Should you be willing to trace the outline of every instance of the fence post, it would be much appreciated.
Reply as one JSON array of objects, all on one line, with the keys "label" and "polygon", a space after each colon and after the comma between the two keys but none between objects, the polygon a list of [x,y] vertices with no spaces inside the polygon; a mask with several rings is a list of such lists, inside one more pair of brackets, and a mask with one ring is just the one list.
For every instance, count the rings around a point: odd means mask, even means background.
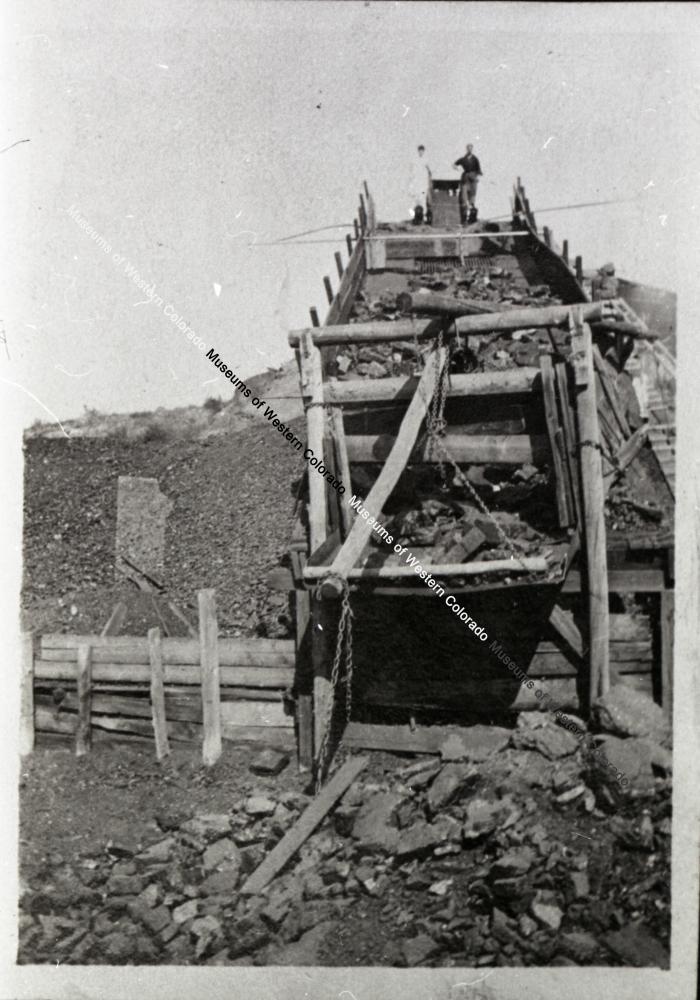
[{"label": "fence post", "polygon": [[164,690],[164,673],[162,655],[161,635],[159,627],[153,627],[148,632],[149,657],[151,673],[150,689],[152,718],[157,759],[160,761],[170,753],[166,716]]},{"label": "fence post", "polygon": [[20,755],[26,755],[33,751],[35,738],[34,715],[34,636],[32,632],[22,634],[21,696],[20,705]]},{"label": "fence post", "polygon": [[203,730],[203,741],[202,756],[205,767],[217,763],[222,751],[220,699],[220,678],[218,644],[218,631],[215,602],[215,591],[211,589],[198,591],[199,620]]},{"label": "fence post", "polygon": [[77,685],[78,715],[75,744],[75,756],[83,756],[89,752],[91,745],[91,700],[92,670],[91,647],[87,645],[79,645],[77,651]]}]

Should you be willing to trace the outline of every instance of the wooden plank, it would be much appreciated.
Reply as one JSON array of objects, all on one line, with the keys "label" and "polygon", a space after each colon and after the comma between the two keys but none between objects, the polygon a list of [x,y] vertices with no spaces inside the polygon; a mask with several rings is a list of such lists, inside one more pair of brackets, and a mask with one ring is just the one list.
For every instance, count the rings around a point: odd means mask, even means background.
[{"label": "wooden plank", "polygon": [[[73,661],[77,659],[77,648],[82,642],[91,646],[93,663],[150,663],[148,642],[145,637],[119,637],[107,638],[96,636],[47,635],[40,638],[39,651],[41,658],[46,660]],[[218,638],[220,664],[227,666],[291,666],[294,662],[294,645],[292,640],[252,639],[246,640]],[[162,639],[163,662],[167,664],[198,664],[200,659],[199,640],[169,637]]]},{"label": "wooden plank", "polygon": [[564,527],[573,523],[573,513],[570,509],[568,492],[566,488],[566,481],[563,456],[561,452],[561,444],[557,437],[559,422],[555,392],[555,382],[551,355],[543,353],[540,357],[540,364],[545,417],[548,433],[553,466],[554,481],[559,525]]},{"label": "wooden plank", "polygon": [[585,529],[587,594],[589,611],[589,624],[590,704],[608,691],[610,686],[609,647],[609,605],[607,579],[607,560],[605,514],[605,491],[603,481],[595,380],[593,368],[592,339],[590,327],[584,323],[582,329],[581,348],[584,352],[586,371],[585,383],[580,388],[577,403],[579,425],[580,461]]},{"label": "wooden plank", "polygon": [[[509,676],[502,677],[465,679],[457,689],[434,685],[429,692],[424,686],[413,691],[404,684],[392,686],[385,684],[371,688],[365,692],[364,702],[368,705],[407,710],[465,713],[464,705],[469,705],[469,711],[474,717],[487,719],[500,710],[510,712],[542,710],[543,698],[547,697],[559,709],[578,712],[582,707],[578,692],[578,680],[575,676],[565,677],[545,677],[536,675],[528,680],[535,683],[532,689],[524,682],[520,684]],[[652,672],[641,673],[621,673],[616,681],[622,685],[652,695]]]},{"label": "wooden plank", "polygon": [[[282,699],[278,696],[275,700],[221,700],[221,725],[284,728],[294,729],[293,718],[286,714]],[[137,697],[101,692],[92,694],[91,707],[93,715],[135,718],[153,721],[151,704],[148,696]],[[161,731],[167,746],[167,726],[165,722],[166,714],[168,722],[189,722],[202,726],[203,718],[201,698],[194,695],[176,696],[165,690],[162,708],[163,726]],[[77,694],[69,691],[64,693],[59,706],[54,705],[52,694],[47,691],[35,695],[37,705],[50,708],[59,714],[77,711],[79,706]]]},{"label": "wooden plank", "polygon": [[[76,649],[79,645],[88,644],[95,650],[104,649],[112,650],[127,649],[148,650],[147,639],[141,636],[126,636],[104,637],[94,634],[46,633],[40,636],[41,650],[54,649]],[[293,653],[294,640],[251,637],[230,638],[219,636],[220,657],[231,659],[240,652]],[[164,649],[164,662],[167,662],[165,651],[175,651],[179,654],[183,654],[179,660],[173,662],[187,662],[198,663],[199,648],[198,639],[172,637],[162,639]],[[196,659],[189,660],[184,654],[196,655]]]},{"label": "wooden plank", "polygon": [[201,683],[203,714],[203,731],[202,759],[205,766],[213,766],[221,756],[220,668],[218,653],[218,632],[215,602],[215,592],[212,588],[198,591],[199,622],[201,657]]},{"label": "wooden plank", "polygon": [[[400,429],[385,463],[364,503],[365,508],[375,519],[379,517],[396,484],[405,468],[426,414],[446,360],[446,350],[442,347],[430,353],[413,398],[406,411]],[[371,534],[369,519],[357,518],[330,569],[337,576],[346,578],[349,570],[354,567]]]},{"label": "wooden plank", "polygon": [[[292,650],[288,650],[282,653],[245,651],[226,656],[220,654],[220,663],[225,666],[259,668],[292,666],[294,661]],[[99,648],[93,651],[93,663],[120,663],[149,665],[147,639],[143,638],[138,647],[124,647],[111,650],[107,647]],[[164,663],[196,666],[199,662],[199,656],[194,656],[194,651],[189,648],[183,653],[180,646],[174,648],[169,644],[175,640],[165,636],[162,640]],[[77,662],[76,647],[72,649],[40,649],[41,659],[49,661],[68,662]]]},{"label": "wooden plank", "polygon": [[[440,321],[435,319],[421,320],[406,319],[389,322],[378,320],[363,323],[327,325],[319,329],[306,329],[292,331],[287,338],[291,347],[298,347],[302,339],[308,337],[316,346],[324,346],[353,343],[386,342],[432,338],[440,327]],[[568,324],[571,305],[552,305],[543,307],[523,307],[495,313],[457,317],[447,330],[445,335],[498,333],[529,328],[555,327]],[[594,322],[600,325],[607,325],[614,320],[617,329],[626,316],[617,299],[604,302],[583,303],[575,307],[584,322]],[[635,331],[637,335],[646,339],[654,339],[655,335]]]},{"label": "wooden plank", "polygon": [[[447,392],[448,397],[483,395],[523,394],[538,390],[539,369],[530,366],[510,369],[502,371],[451,374]],[[355,379],[324,383],[324,400],[331,404],[356,404],[392,400],[410,400],[415,393],[418,377],[395,377],[380,379]]]},{"label": "wooden plank", "polygon": [[[547,559],[543,556],[492,560],[477,560],[468,563],[436,564],[421,563],[422,567],[436,577],[487,575],[499,572],[514,573],[541,573],[547,570]],[[372,567],[362,566],[346,570],[343,575],[347,579],[385,579],[416,578],[415,568],[407,565],[392,564],[384,566]],[[333,566],[305,566],[303,574],[306,581],[321,580],[331,572],[336,572]]]},{"label": "wooden plank", "polygon": [[307,839],[330,811],[368,763],[368,757],[354,757],[347,760],[334,775],[283,838],[266,857],[261,864],[249,877],[240,890],[242,894],[249,895],[261,892],[265,887],[292,858]]},{"label": "wooden plank", "polygon": [[[294,677],[293,667],[244,667],[220,666],[221,685],[233,686],[271,688],[286,688],[292,684]],[[123,682],[146,683],[150,682],[150,666],[146,664],[112,663],[95,663],[93,667],[93,679],[102,682]],[[35,679],[40,680],[76,680],[76,662],[67,660],[62,662],[37,659],[35,663]],[[165,684],[201,685],[201,670],[192,664],[164,664]]]},{"label": "wooden plank", "polygon": [[351,475],[342,412],[338,407],[333,407],[331,411],[331,429],[338,471],[341,481],[345,487],[347,496],[338,496],[338,501],[340,508],[342,531],[342,538],[345,539],[351,530],[354,519],[348,502],[349,496],[352,492]]},{"label": "wooden plank", "polygon": [[221,703],[221,723],[240,726],[284,728],[294,729],[294,718],[286,713],[284,704],[281,699],[277,701],[227,701]]},{"label": "wooden plank", "polygon": [[496,306],[483,300],[470,300],[437,293],[422,288],[412,292],[408,291],[402,292],[397,296],[397,306],[400,311],[405,313],[410,311],[450,317],[457,317],[474,314],[492,313],[497,311]]},{"label": "wooden plank", "polygon": [[22,636],[22,646],[20,702],[20,722],[19,749],[21,755],[26,755],[32,752],[34,748],[34,684],[35,638],[32,632],[24,632]]},{"label": "wooden plank", "polygon": [[566,613],[559,605],[555,604],[549,616],[549,623],[557,632],[567,645],[579,658],[583,656],[583,641],[579,630],[575,623],[572,615]]},{"label": "wooden plank", "polygon": [[567,369],[564,361],[555,363],[554,367],[561,419],[561,427],[563,432],[565,449],[565,458],[569,481],[569,488],[574,510],[577,525],[582,524],[582,518],[576,444],[576,434],[574,414],[569,395]]},{"label": "wooden plank", "polygon": [[631,434],[630,428],[621,406],[616,387],[610,373],[597,345],[593,345],[593,354],[594,367],[599,377],[608,405],[615,417],[620,431],[624,438],[629,438]]},{"label": "wooden plank", "polygon": [[101,634],[104,637],[117,635],[121,630],[127,614],[127,605],[123,602],[118,602],[115,606],[107,622],[103,628]]},{"label": "wooden plank", "polygon": [[310,660],[311,642],[310,634],[311,600],[309,592],[305,590],[295,590],[295,631],[296,665],[294,685],[297,692],[296,708],[297,712],[298,754],[299,771],[310,771],[313,765],[313,744],[314,740],[313,721],[312,669]]},{"label": "wooden plank", "polygon": [[77,681],[78,713],[75,744],[75,756],[82,756],[88,753],[90,749],[91,705],[91,685],[92,684],[90,645],[80,645],[78,651],[76,681]]},{"label": "wooden plank", "polygon": [[[322,366],[320,352],[308,334],[301,339],[301,355],[305,386],[303,392],[311,397],[307,413],[308,446],[315,456],[323,456],[324,423]],[[309,492],[309,511],[310,545],[312,551],[319,547],[326,538],[327,530],[325,487],[325,479],[310,470],[308,474]]]},{"label": "wooden plank", "polygon": [[[628,569],[626,570],[608,570],[608,591],[615,593],[661,593],[665,588],[664,570],[648,569]],[[570,570],[561,588],[561,593],[580,593],[582,589],[581,575],[578,570]]]},{"label": "wooden plank", "polygon": [[673,590],[663,590],[660,596],[660,619],[661,691],[662,705],[667,721],[672,724],[673,718],[673,658],[675,598]]},{"label": "wooden plank", "polygon": [[156,752],[156,757],[160,761],[169,755],[170,749],[168,740],[164,688],[164,673],[161,644],[160,628],[151,628],[148,633],[151,673],[150,696],[153,728]]},{"label": "wooden plank", "polygon": [[[469,435],[457,433],[448,429],[444,439],[445,446],[456,462],[468,464],[542,464],[549,460],[550,452],[547,437],[538,435]],[[397,439],[390,435],[346,435],[349,461],[359,463],[386,462]],[[413,447],[406,461],[411,464],[431,464],[437,461],[437,457],[426,438]]]},{"label": "wooden plank", "polygon": [[622,472],[630,465],[646,442],[648,438],[647,428],[643,426],[635,431],[630,438],[623,443],[616,455],[617,463],[617,468],[616,473]]}]

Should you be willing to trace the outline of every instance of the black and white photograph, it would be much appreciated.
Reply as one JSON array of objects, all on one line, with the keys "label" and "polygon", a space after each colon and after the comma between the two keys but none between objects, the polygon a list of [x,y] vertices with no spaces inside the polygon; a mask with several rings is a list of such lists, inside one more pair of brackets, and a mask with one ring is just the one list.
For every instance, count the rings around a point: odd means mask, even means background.
[{"label": "black and white photograph", "polygon": [[5,6],[2,87],[3,292],[0,319],[2,609],[4,629],[2,998],[104,1000],[208,997],[241,1000],[512,1000],[562,997],[693,1000],[697,993],[699,881],[700,415],[700,17],[696,3],[395,2],[367,0],[33,0]]}]

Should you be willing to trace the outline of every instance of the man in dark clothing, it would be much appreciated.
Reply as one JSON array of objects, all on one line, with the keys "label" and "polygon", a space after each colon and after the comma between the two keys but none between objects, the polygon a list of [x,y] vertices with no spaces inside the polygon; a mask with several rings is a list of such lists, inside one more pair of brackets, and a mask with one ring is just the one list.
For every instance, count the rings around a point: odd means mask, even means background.
[{"label": "man in dark clothing", "polygon": [[471,214],[475,207],[475,200],[478,183],[478,179],[482,174],[479,160],[473,153],[473,145],[466,145],[466,155],[455,161],[454,166],[463,169],[460,188],[460,205],[462,221],[466,220],[468,210]]}]

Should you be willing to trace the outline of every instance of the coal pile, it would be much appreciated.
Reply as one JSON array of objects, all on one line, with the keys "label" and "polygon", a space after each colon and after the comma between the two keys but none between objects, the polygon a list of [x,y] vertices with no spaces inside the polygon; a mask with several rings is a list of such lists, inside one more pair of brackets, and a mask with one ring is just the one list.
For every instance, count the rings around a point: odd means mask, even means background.
[{"label": "coal pile", "polygon": [[[130,583],[117,581],[114,573],[117,482],[119,475],[155,477],[174,506],[166,527],[164,587],[168,596],[175,600],[196,626],[197,589],[215,586],[220,633],[287,635],[285,596],[270,592],[265,583],[266,572],[281,561],[291,530],[296,485],[306,469],[300,455],[281,437],[263,425],[231,435],[199,440],[156,441],[133,443],[106,438],[32,439],[25,448],[24,574],[23,603],[28,625],[42,631],[100,632],[117,601],[126,598],[131,611],[123,632],[142,635],[148,627],[160,624],[149,599]],[[183,626],[175,619],[169,622],[173,634],[183,634]],[[295,432],[303,438],[303,421],[296,421]]]},{"label": "coal pile", "polygon": [[[85,964],[379,964],[404,966],[669,965],[670,758],[657,707],[629,703],[637,695],[614,690],[599,710],[608,764],[590,752],[593,742],[576,736],[545,713],[522,714],[514,730],[474,726],[471,740],[447,739],[438,758],[426,757],[411,763],[379,753],[283,871],[258,895],[242,894],[244,880],[293,825],[311,799],[290,787],[286,756],[268,752],[249,760],[248,775],[218,812],[165,807],[153,812],[146,832],[65,858],[47,860],[26,877],[21,900],[20,961]],[[586,725],[576,719],[579,735]]]}]

